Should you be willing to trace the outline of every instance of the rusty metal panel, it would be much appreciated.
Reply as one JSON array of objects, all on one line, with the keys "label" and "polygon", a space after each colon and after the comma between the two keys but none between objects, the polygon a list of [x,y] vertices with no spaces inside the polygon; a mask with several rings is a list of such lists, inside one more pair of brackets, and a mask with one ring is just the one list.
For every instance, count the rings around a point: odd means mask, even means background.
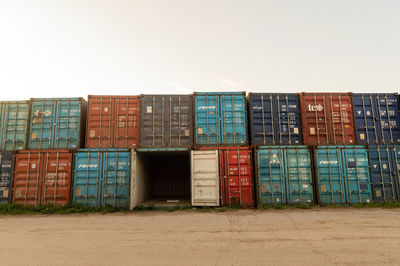
[{"label": "rusty metal panel", "polygon": [[140,138],[140,100],[139,96],[115,96],[89,95],[88,98],[87,119],[86,142],[86,148],[134,148],[139,144]]},{"label": "rusty metal panel", "polygon": [[68,150],[23,150],[16,153],[15,159],[14,180],[13,185],[12,202],[23,205],[38,206],[46,204],[57,206],[61,206],[69,203],[70,199],[71,176],[72,168],[72,153]]},{"label": "rusty metal panel", "polygon": [[354,120],[351,93],[301,93],[300,98],[304,144],[309,145],[335,145],[356,144],[356,137],[354,127]]}]

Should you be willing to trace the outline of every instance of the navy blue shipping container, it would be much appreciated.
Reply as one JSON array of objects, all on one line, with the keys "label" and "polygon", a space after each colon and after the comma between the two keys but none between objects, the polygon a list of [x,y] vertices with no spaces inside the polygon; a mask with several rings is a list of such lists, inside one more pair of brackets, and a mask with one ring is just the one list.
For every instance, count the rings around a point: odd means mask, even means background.
[{"label": "navy blue shipping container", "polygon": [[376,202],[389,202],[398,201],[400,195],[399,186],[399,182],[400,174],[399,176],[400,149],[400,145],[392,145],[388,146],[384,145],[374,145],[368,147],[369,159],[370,160],[372,185],[374,198]]},{"label": "navy blue shipping container", "polygon": [[75,168],[73,176],[73,203],[85,206],[101,207],[108,206],[127,208],[130,202],[130,176],[131,154],[128,149],[80,149],[74,154],[75,160]]},{"label": "navy blue shipping container", "polygon": [[248,146],[246,98],[245,92],[199,92],[194,93],[195,127],[195,146],[221,146],[225,145],[234,146]]},{"label": "navy blue shipping container", "polygon": [[250,93],[248,99],[250,119],[250,140],[252,145],[297,145],[302,144],[302,135],[301,123],[300,104],[298,95],[293,93],[289,94],[279,93],[274,94],[268,93]]},{"label": "navy blue shipping container", "polygon": [[11,190],[11,186],[13,169],[13,165],[14,157],[12,152],[0,152],[0,204],[5,204],[10,202]]},{"label": "navy blue shipping container", "polygon": [[314,150],[315,164],[315,174],[318,194],[318,200],[320,204],[325,205],[329,204],[333,205],[340,204],[342,205],[347,204],[368,203],[372,203],[371,182],[367,149],[362,146],[319,146]]},{"label": "navy blue shipping container", "polygon": [[372,144],[396,144],[400,143],[400,130],[399,126],[400,120],[398,99],[398,95],[396,93],[390,94],[370,94],[365,93],[361,94],[353,94],[353,103],[355,123],[355,127],[358,144],[367,145]]}]

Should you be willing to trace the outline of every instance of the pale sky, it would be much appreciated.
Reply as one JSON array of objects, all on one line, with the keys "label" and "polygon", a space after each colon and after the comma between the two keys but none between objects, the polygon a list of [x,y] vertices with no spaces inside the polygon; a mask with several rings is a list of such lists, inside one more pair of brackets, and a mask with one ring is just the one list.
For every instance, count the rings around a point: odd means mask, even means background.
[{"label": "pale sky", "polygon": [[163,93],[191,93],[195,91],[297,92],[311,91],[396,92],[400,86],[400,1],[340,0],[275,0],[249,0],[245,1],[225,0],[150,0],[136,1],[74,0],[24,1],[0,0],[0,100],[27,99],[31,97],[87,97],[88,94],[118,94],[129,95]]}]

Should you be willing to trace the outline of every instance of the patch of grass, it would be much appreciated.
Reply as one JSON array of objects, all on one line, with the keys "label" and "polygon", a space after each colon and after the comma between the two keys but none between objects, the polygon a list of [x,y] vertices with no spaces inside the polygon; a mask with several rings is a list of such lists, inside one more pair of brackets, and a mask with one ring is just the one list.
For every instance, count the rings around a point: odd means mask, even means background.
[{"label": "patch of grass", "polygon": [[262,210],[266,210],[270,208],[270,206],[265,204],[263,205],[259,205],[258,204],[257,209]]},{"label": "patch of grass", "polygon": [[400,203],[398,202],[381,202],[377,203],[362,203],[353,205],[353,207],[358,208],[400,208]]},{"label": "patch of grass", "polygon": [[284,205],[280,204],[277,204],[273,205],[274,208],[278,210],[282,210],[286,207]]},{"label": "patch of grass", "polygon": [[294,205],[294,207],[301,209],[310,209],[313,207],[311,205],[301,204],[297,205]]},{"label": "patch of grass", "polygon": [[233,211],[237,211],[238,209],[238,207],[234,206],[223,206],[225,207],[217,208],[216,211],[219,212]]}]

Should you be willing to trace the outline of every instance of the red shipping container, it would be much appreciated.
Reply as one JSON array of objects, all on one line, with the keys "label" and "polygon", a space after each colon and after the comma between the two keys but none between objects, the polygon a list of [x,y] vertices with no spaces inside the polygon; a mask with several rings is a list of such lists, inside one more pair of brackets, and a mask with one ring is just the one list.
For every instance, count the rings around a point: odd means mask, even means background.
[{"label": "red shipping container", "polygon": [[88,98],[87,117],[86,140],[86,148],[133,148],[140,144],[140,96],[97,96],[89,95]]},{"label": "red shipping container", "polygon": [[304,144],[309,145],[352,145],[356,144],[356,137],[354,127],[354,120],[351,93],[300,93],[300,99]]},{"label": "red shipping container", "polygon": [[36,206],[48,204],[55,206],[62,206],[70,202],[71,177],[72,169],[72,153],[68,150],[23,150],[17,152],[15,156],[15,164],[13,185],[12,202],[18,204]]},{"label": "red shipping container", "polygon": [[219,164],[221,192],[221,206],[227,206],[232,205],[234,206],[255,207],[254,192],[254,182],[252,162],[252,153],[250,147],[202,147],[198,150],[219,150]]}]

